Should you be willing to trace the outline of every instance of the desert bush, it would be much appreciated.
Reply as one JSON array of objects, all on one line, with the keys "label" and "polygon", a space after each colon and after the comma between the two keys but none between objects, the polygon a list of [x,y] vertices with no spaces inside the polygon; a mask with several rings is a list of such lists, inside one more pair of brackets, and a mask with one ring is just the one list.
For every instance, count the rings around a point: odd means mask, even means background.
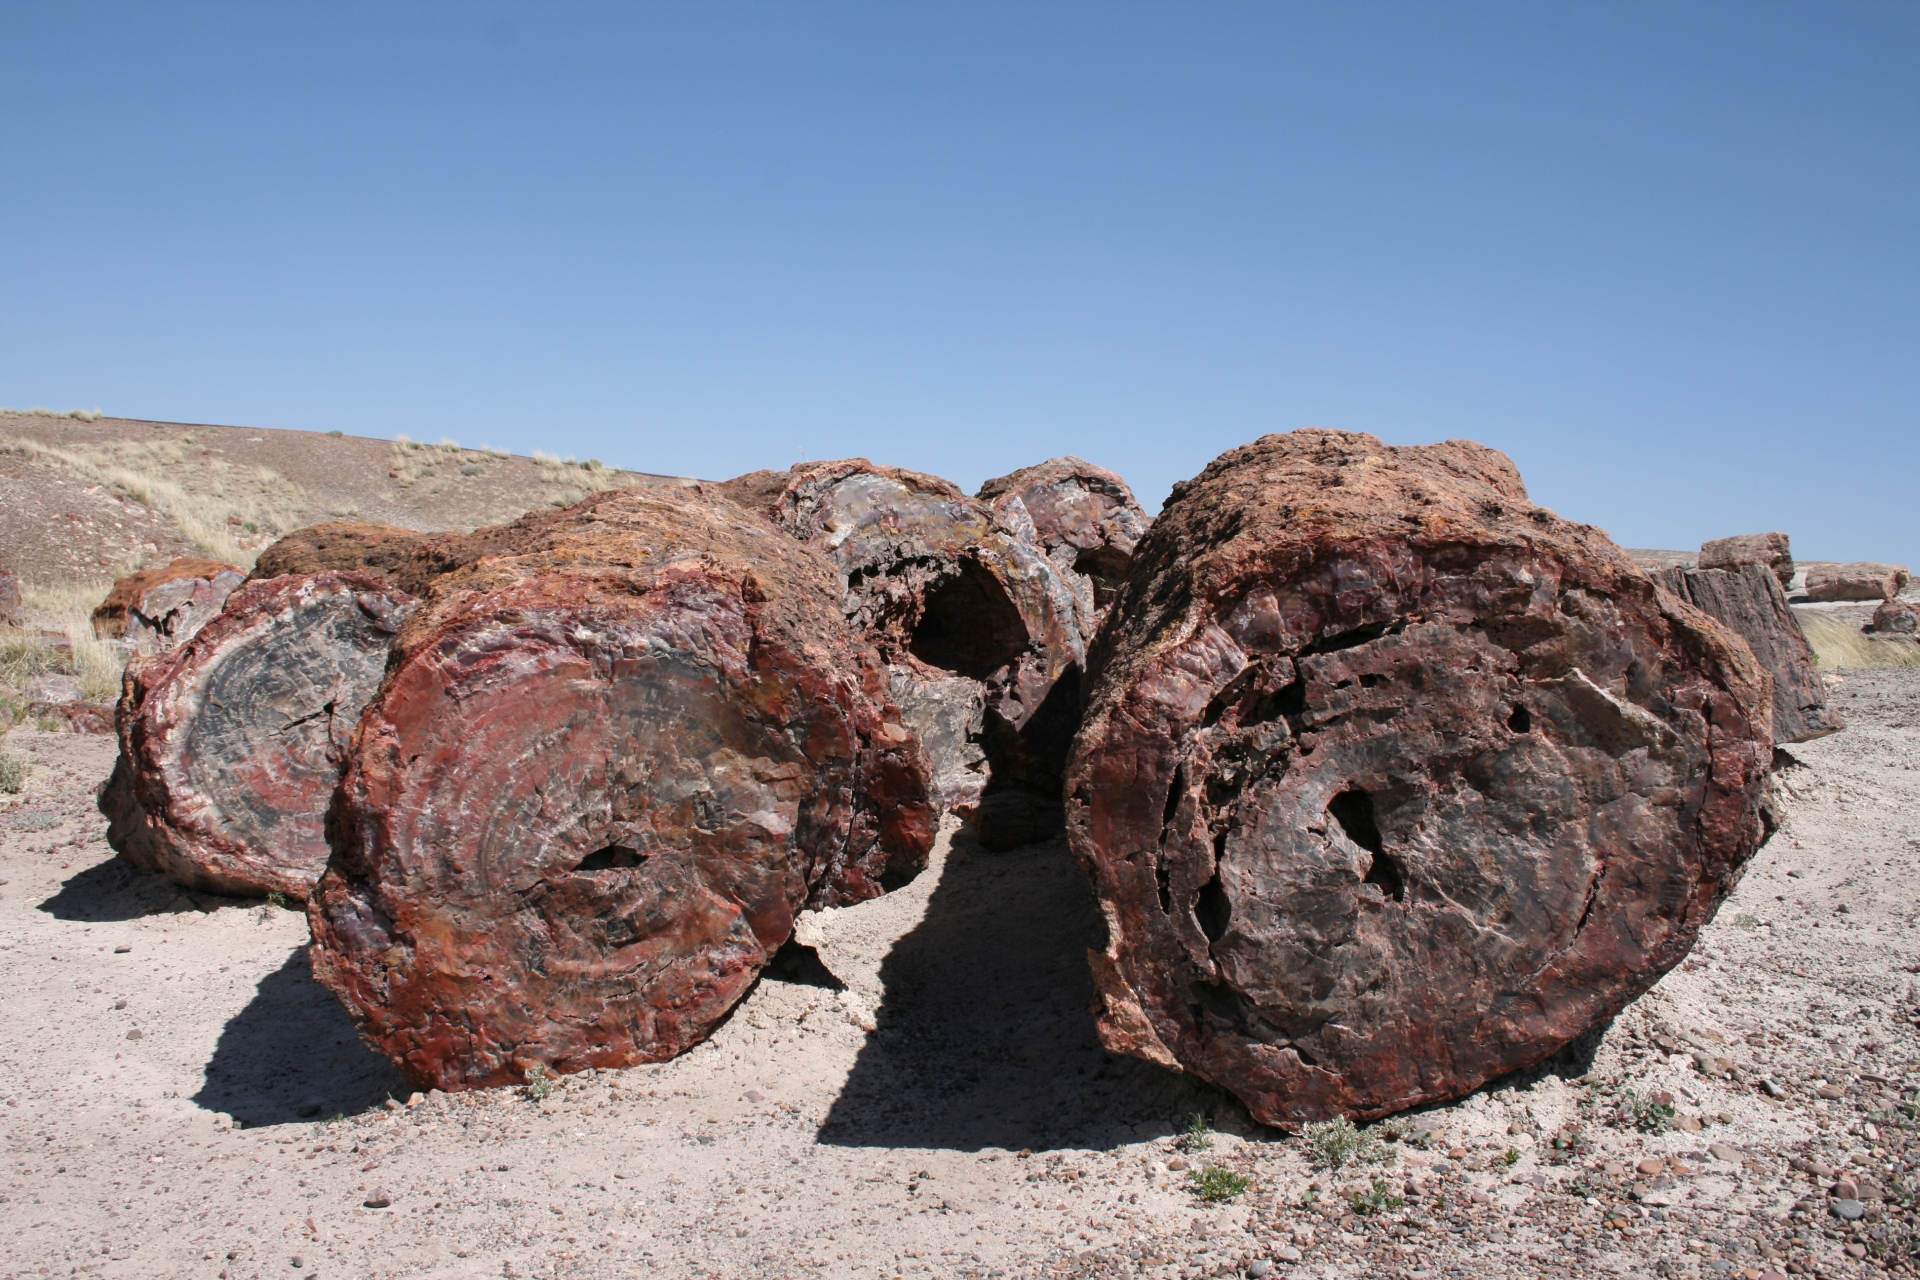
[{"label": "desert bush", "polygon": [[1339,1169],[1350,1163],[1380,1163],[1393,1159],[1393,1152],[1377,1136],[1356,1126],[1346,1117],[1309,1124],[1303,1128],[1302,1135],[1306,1143],[1309,1162],[1314,1168]]},{"label": "desert bush", "polygon": [[1214,1203],[1230,1201],[1246,1191],[1250,1184],[1247,1177],[1216,1166],[1207,1166],[1188,1172],[1195,1191],[1203,1200]]},{"label": "desert bush", "polygon": [[112,583],[104,581],[83,581],[58,587],[27,587],[23,595],[28,615],[52,622],[68,639],[70,651],[61,651],[37,633],[0,634],[0,683],[19,688],[40,675],[58,674],[76,677],[87,700],[108,703],[118,698],[126,657],[124,650],[93,635],[90,612],[104,599]]},{"label": "desert bush", "polygon": [[0,749],[0,793],[9,794],[17,794],[23,790],[31,770],[29,762],[22,756]]}]

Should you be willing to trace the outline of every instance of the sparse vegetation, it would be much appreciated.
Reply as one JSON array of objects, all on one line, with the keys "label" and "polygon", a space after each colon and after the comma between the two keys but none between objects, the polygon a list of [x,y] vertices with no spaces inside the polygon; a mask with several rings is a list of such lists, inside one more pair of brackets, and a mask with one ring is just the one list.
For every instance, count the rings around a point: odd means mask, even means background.
[{"label": "sparse vegetation", "polygon": [[25,410],[0,409],[0,413],[28,416],[67,418],[83,421],[97,421],[106,415],[98,408],[90,410],[75,409],[64,411],[53,410],[42,407],[33,407]]},{"label": "sparse vegetation", "polygon": [[1194,1112],[1189,1115],[1186,1127],[1178,1142],[1186,1151],[1199,1152],[1210,1150],[1213,1144],[1211,1119],[1202,1113]]},{"label": "sparse vegetation", "polygon": [[1195,1191],[1202,1200],[1212,1203],[1231,1201],[1247,1190],[1250,1183],[1247,1177],[1221,1167],[1210,1166],[1188,1171]]},{"label": "sparse vegetation", "polygon": [[1677,1112],[1671,1101],[1664,1095],[1647,1096],[1629,1088],[1620,1093],[1618,1107],[1612,1120],[1619,1127],[1636,1129],[1648,1133],[1662,1133],[1670,1128]]},{"label": "sparse vegetation", "polygon": [[1354,1192],[1349,1202],[1354,1214],[1366,1216],[1399,1210],[1405,1203],[1403,1197],[1392,1193],[1384,1179],[1374,1178],[1369,1189]]},{"label": "sparse vegetation", "polygon": [[537,1102],[545,1100],[553,1093],[554,1083],[543,1064],[534,1063],[525,1070],[525,1094],[531,1100]]},{"label": "sparse vegetation", "polygon": [[1751,929],[1757,927],[1759,923],[1758,918],[1750,914],[1743,913],[1736,915],[1733,923],[1737,928]]},{"label": "sparse vegetation", "polygon": [[1825,671],[1855,668],[1876,668],[1920,666],[1920,641],[1897,636],[1874,638],[1860,631],[1858,622],[1842,617],[1799,611],[1795,613],[1814,651],[1818,668]]},{"label": "sparse vegetation", "polygon": [[1519,1162],[1521,1155],[1516,1149],[1508,1148],[1497,1158],[1503,1165],[1510,1168]]},{"label": "sparse vegetation", "polygon": [[1340,1169],[1351,1163],[1383,1163],[1393,1159],[1393,1152],[1379,1137],[1354,1125],[1350,1119],[1340,1118],[1307,1125],[1302,1131],[1310,1164],[1315,1168]]},{"label": "sparse vegetation", "polygon": [[28,587],[23,594],[27,614],[52,622],[67,637],[67,649],[58,648],[37,634],[0,637],[0,683],[20,688],[37,676],[48,674],[70,675],[78,680],[84,697],[93,702],[111,702],[119,696],[126,656],[119,648],[98,638],[92,630],[91,611],[107,595],[111,582],[83,581],[56,587]]},{"label": "sparse vegetation", "polygon": [[115,488],[134,501],[167,515],[185,538],[209,556],[250,568],[260,549],[300,523],[301,512],[310,505],[302,488],[270,468],[232,464],[212,454],[198,435],[154,440],[123,440],[61,449],[19,436],[0,436],[0,450],[63,466],[88,480]]},{"label": "sparse vegetation", "polygon": [[31,766],[25,757],[0,749],[0,793],[9,794],[18,794],[23,790],[31,772]]}]

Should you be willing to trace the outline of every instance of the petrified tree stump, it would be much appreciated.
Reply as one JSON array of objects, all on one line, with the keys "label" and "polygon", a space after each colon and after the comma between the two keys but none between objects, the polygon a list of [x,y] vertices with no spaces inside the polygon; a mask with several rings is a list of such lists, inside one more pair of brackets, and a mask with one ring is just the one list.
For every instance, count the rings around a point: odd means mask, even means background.
[{"label": "petrified tree stump", "polygon": [[101,605],[95,609],[90,619],[95,634],[103,639],[127,639],[142,653],[174,649],[188,640],[220,612],[227,598],[247,577],[237,566],[207,559],[181,557],[164,566],[147,569],[118,579]]},{"label": "petrified tree stump", "polygon": [[1075,457],[1060,457],[990,480],[977,493],[1008,525],[1041,547],[1077,590],[1085,617],[1094,617],[1105,610],[1125,576],[1135,546],[1150,522],[1121,476]]},{"label": "petrified tree stump", "polygon": [[1737,569],[1668,569],[1653,575],[1664,588],[1718,620],[1744,640],[1761,666],[1773,676],[1773,740],[1780,744],[1808,741],[1843,729],[1845,723],[1827,706],[1812,648],[1786,600],[1778,578],[1778,569],[1764,562],[1750,562]]},{"label": "petrified tree stump", "polygon": [[1903,566],[1865,562],[1838,564],[1827,562],[1802,563],[1806,593],[1809,602],[1878,601],[1895,599],[1910,581],[1909,571]]},{"label": "petrified tree stump", "polygon": [[888,699],[878,656],[848,636],[830,566],[733,503],[684,489],[600,494],[521,537],[517,554],[485,558],[441,579],[397,640],[390,674],[362,719],[336,809],[335,856],[310,903],[314,974],[340,997],[366,1035],[418,1083],[448,1089],[519,1082],[534,1063],[560,1072],[667,1059],[703,1039],[789,935],[799,909],[865,899],[924,866],[934,828],[918,746]]},{"label": "petrified tree stump", "polygon": [[1364,1118],[1466,1094],[1490,1079],[1541,1060],[1613,1015],[1683,957],[1763,838],[1762,805],[1771,753],[1769,680],[1745,646],[1702,613],[1663,592],[1600,533],[1533,506],[1505,457],[1467,442],[1392,449],[1371,436],[1303,430],[1232,451],[1179,487],[1144,539],[1093,654],[1089,706],[1067,777],[1069,839],[1094,878],[1111,936],[1094,963],[1108,1048],[1190,1070],[1236,1093],[1263,1123],[1292,1125],[1342,1113]]},{"label": "petrified tree stump", "polygon": [[356,719],[382,677],[391,640],[411,606],[411,598],[360,572],[326,572],[247,584],[232,594],[224,611],[176,650],[131,664],[116,718],[122,752],[99,804],[110,820],[108,840],[127,861],[191,887],[244,897],[276,892],[304,899],[329,858],[323,821]]},{"label": "petrified tree stump", "polygon": [[1703,543],[1695,566],[1661,566],[1666,567],[1696,567],[1700,569],[1733,569],[1756,564],[1765,566],[1774,574],[1783,590],[1791,584],[1797,572],[1790,550],[1790,540],[1787,534],[1775,531],[1761,534],[1739,535]]},{"label": "petrified tree stump", "polygon": [[[766,515],[788,534],[825,555],[838,573],[845,617],[878,648],[890,667],[894,696],[928,749],[937,802],[945,809],[972,805],[989,785],[995,790],[1014,787],[1057,799],[1067,750],[1079,715],[1079,675],[1091,622],[1067,579],[1047,556],[983,505],[942,479],[856,460],[803,464],[783,473],[756,472],[719,486],[721,493]],[[1000,848],[1058,831],[1058,819],[1036,818],[1033,804],[1020,803],[1016,828],[997,832],[986,822],[981,837]]]}]

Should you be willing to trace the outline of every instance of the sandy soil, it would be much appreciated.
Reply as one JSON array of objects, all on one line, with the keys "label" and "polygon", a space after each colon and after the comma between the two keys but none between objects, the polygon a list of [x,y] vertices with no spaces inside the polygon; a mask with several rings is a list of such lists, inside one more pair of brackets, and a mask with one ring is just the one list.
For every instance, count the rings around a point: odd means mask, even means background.
[{"label": "sandy soil", "polygon": [[[1321,1277],[1876,1274],[1914,1249],[1912,1201],[1898,1198],[1912,1172],[1920,899],[1920,671],[1851,672],[1834,691],[1850,730],[1800,748],[1781,776],[1786,822],[1690,959],[1580,1055],[1422,1114],[1372,1162],[1319,1170],[1304,1139],[1257,1130],[1223,1094],[1143,1064],[1107,1058],[1093,1040],[1084,952],[1099,928],[1082,878],[1058,843],[997,856],[950,832],[929,872],[889,898],[817,917],[710,1043],[671,1064],[566,1079],[542,1102],[513,1089],[415,1100],[307,974],[300,914],[186,894],[112,861],[90,795],[111,764],[110,739],[14,732],[8,743],[37,762],[28,793],[0,814],[0,1144],[0,1276],[267,1277],[1298,1275]],[[1224,1204],[1201,1201],[1189,1178],[1207,1164],[1245,1175],[1249,1189]],[[1821,1169],[1863,1176],[1860,1221],[1834,1216]],[[1198,1110],[1220,1131],[1206,1152],[1180,1144],[1185,1117]],[[1649,1103],[1670,1093],[1675,1129]]]},{"label": "sandy soil", "polygon": [[111,488],[74,477],[64,469],[16,454],[0,453],[0,563],[30,584],[54,586],[73,581],[100,578],[119,566],[142,560],[161,561],[197,553],[165,516],[130,500]]}]

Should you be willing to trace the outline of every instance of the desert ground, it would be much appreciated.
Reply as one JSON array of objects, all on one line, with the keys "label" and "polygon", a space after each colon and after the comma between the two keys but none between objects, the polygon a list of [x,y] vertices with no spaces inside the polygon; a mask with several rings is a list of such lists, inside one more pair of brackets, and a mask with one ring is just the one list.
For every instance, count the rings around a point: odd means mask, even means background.
[{"label": "desert ground", "polygon": [[[8,744],[34,764],[25,791],[0,812],[0,1116],[0,1277],[262,1277],[1313,1276],[1867,1275],[1914,1268],[1913,1131],[1920,1060],[1920,670],[1842,672],[1829,681],[1847,731],[1791,750],[1778,775],[1783,823],[1689,959],[1577,1054],[1360,1134],[1289,1135],[1254,1127],[1231,1099],[1199,1082],[1103,1054],[1094,1038],[1085,953],[1100,929],[1084,879],[1059,842],[993,855],[950,826],[929,871],[892,896],[816,916],[710,1042],[674,1062],[565,1078],[539,1101],[520,1088],[415,1097],[308,975],[298,911],[187,894],[115,861],[92,803],[115,751],[111,738],[15,729]],[[1240,1176],[1245,1190],[1209,1203],[1196,1187],[1208,1167]],[[1189,1136],[1193,1116],[1211,1119],[1211,1137]]]}]

